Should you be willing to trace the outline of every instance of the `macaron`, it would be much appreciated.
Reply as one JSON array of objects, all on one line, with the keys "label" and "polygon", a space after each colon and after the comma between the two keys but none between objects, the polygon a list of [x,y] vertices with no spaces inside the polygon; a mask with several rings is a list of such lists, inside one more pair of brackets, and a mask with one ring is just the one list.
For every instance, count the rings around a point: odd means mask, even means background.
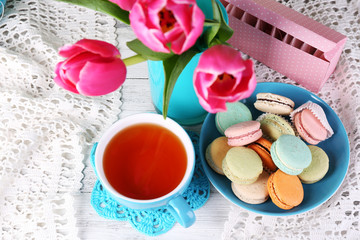
[{"label": "macaron", "polygon": [[225,176],[233,182],[239,184],[250,184],[255,182],[263,171],[262,161],[256,152],[249,148],[243,147],[233,147],[228,151],[222,164],[222,168],[224,172]]},{"label": "macaron", "polygon": [[257,121],[259,121],[261,125],[260,127],[265,137],[269,138],[269,140],[274,141],[278,139],[281,135],[295,135],[295,132],[293,128],[289,122],[284,118],[278,115],[273,114],[269,113],[267,113],[260,115],[257,119]]},{"label": "macaron", "polygon": [[299,138],[295,136],[291,135],[282,135],[273,143],[270,150],[272,159],[276,166],[281,170],[286,173],[290,175],[296,175],[300,174],[303,170],[309,166],[312,160],[311,152],[308,146]]},{"label": "macaron", "polygon": [[304,169],[302,173],[298,175],[298,176],[303,183],[307,184],[311,184],[319,181],[325,176],[328,171],[329,167],[329,160],[328,156],[324,150],[319,147],[311,145],[308,146],[310,150],[312,155],[312,159],[311,163],[308,167]]},{"label": "macaron", "polygon": [[247,121],[245,122],[238,123],[236,124],[231,126],[225,130],[225,135],[228,139],[228,145],[233,146],[243,146],[253,142],[259,139],[262,135],[262,131],[260,128],[260,123],[257,121]]},{"label": "macaron", "polygon": [[216,127],[221,134],[224,135],[225,130],[229,127],[233,125],[241,122],[248,121],[252,120],[252,115],[248,107],[244,104],[240,102],[235,102],[229,103],[229,101],[226,105],[227,110],[224,112],[220,112],[216,113],[215,118],[215,123]]},{"label": "macaron", "polygon": [[276,171],[277,169],[277,167],[272,160],[270,151],[272,143],[268,140],[264,138],[261,137],[256,141],[246,146],[254,150],[260,157],[263,163],[264,170],[270,173]]},{"label": "macaron", "polygon": [[326,129],[323,126],[310,110],[306,109],[305,109],[299,113],[295,114],[294,118],[294,124],[299,134],[304,140],[310,144],[314,144],[315,145],[322,141],[326,139],[327,133]]},{"label": "macaron", "polygon": [[225,157],[227,152],[227,151],[232,147],[227,144],[227,139],[224,135],[213,140],[206,149],[205,158],[210,167],[216,172],[222,175],[224,175],[222,168],[222,162]]},{"label": "macaron", "polygon": [[293,111],[290,116],[296,129],[301,137],[307,142],[314,145],[318,144],[318,143],[327,139],[333,135],[333,131],[328,121],[325,113],[321,106],[315,103],[311,102],[307,102],[302,105]]},{"label": "macaron", "polygon": [[303,200],[304,196],[304,192],[303,187],[300,180],[297,176],[293,175],[289,175],[285,173],[278,169],[275,173],[271,174],[268,180],[267,185],[270,197],[273,203],[277,206],[282,209],[288,210],[294,207],[299,205]]},{"label": "macaron", "polygon": [[254,107],[260,111],[282,115],[288,115],[293,111],[295,103],[290,99],[286,97],[277,94],[269,93],[258,93],[256,96],[257,99],[254,104]]},{"label": "macaron", "polygon": [[232,190],[235,195],[236,196],[241,200],[247,203],[252,204],[259,204],[263,203],[268,200],[269,196],[269,193],[267,187],[267,182],[269,178],[270,174],[264,171],[263,171],[255,182],[251,184],[239,184],[232,182],[231,185]]}]

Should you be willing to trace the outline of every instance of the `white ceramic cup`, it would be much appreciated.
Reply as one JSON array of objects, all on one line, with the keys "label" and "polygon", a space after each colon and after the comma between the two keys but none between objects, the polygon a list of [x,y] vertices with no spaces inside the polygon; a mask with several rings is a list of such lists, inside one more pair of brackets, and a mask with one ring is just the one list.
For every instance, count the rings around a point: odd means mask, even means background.
[{"label": "white ceramic cup", "polygon": [[[185,227],[191,226],[195,221],[195,216],[193,211],[181,194],[186,190],[190,183],[194,172],[195,164],[195,155],[193,145],[190,138],[184,129],[177,123],[173,120],[169,118],[164,119],[162,115],[151,113],[142,113],[129,116],[121,119],[112,125],[102,136],[98,143],[95,154],[95,167],[100,181],[103,187],[120,203],[130,208],[137,209],[146,209],[157,208],[166,206],[168,211],[172,214],[179,223]],[[141,123],[149,123],[159,125],[173,132],[181,141],[186,151],[187,161],[187,167],[183,178],[176,188],[167,194],[158,198],[146,200],[133,199],[123,195],[115,190],[108,181],[105,175],[103,165],[103,157],[106,147],[112,138],[120,131],[130,126]]]}]

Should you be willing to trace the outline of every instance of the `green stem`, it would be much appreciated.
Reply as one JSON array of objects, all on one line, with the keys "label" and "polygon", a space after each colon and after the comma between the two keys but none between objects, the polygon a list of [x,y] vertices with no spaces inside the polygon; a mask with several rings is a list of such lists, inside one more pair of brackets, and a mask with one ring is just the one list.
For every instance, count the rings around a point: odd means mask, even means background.
[{"label": "green stem", "polygon": [[220,23],[218,22],[213,21],[211,22],[204,22],[204,26],[206,27],[210,27],[220,25]]},{"label": "green stem", "polygon": [[138,55],[140,54],[129,57],[125,59],[123,59],[123,61],[126,66],[130,66],[138,63],[146,61],[148,59],[146,59],[140,55]]}]

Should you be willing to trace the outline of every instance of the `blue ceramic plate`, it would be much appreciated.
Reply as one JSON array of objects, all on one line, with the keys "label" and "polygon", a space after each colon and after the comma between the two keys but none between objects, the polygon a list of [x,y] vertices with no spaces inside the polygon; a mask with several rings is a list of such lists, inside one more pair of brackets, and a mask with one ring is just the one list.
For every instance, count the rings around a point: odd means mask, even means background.
[{"label": "blue ceramic plate", "polygon": [[243,103],[247,105],[252,113],[254,120],[262,113],[253,107],[253,104],[256,100],[256,94],[260,92],[270,92],[288,97],[294,101],[296,108],[308,101],[314,102],[320,105],[323,109],[331,126],[334,131],[334,135],[330,138],[318,144],[328,155],[330,161],[329,170],[325,177],[319,182],[312,184],[303,184],[304,188],[304,200],[300,205],[290,210],[283,210],[274,205],[270,199],[262,204],[254,205],[248,204],[238,199],[233,193],[231,189],[231,182],[225,176],[218,174],[209,167],[205,159],[205,152],[206,148],[213,140],[221,135],[217,130],[215,124],[215,114],[208,114],[202,126],[200,137],[200,149],[201,161],[205,172],[211,182],[218,191],[228,200],[241,207],[253,212],[266,215],[283,216],[303,213],[317,207],[329,199],[337,190],[341,184],[346,174],[348,168],[350,152],[349,151],[349,143],[346,131],[340,119],[327,103],[315,95],[304,89],[291,85],[280,83],[259,83],[252,96],[242,101]]}]

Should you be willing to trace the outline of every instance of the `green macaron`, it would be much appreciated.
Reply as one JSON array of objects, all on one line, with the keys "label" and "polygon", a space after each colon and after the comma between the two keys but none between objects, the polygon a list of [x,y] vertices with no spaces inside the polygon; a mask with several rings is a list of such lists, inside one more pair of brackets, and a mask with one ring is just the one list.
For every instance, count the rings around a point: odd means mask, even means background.
[{"label": "green macaron", "polygon": [[223,173],[233,182],[239,184],[250,184],[255,182],[263,171],[263,167],[261,159],[257,153],[253,150],[249,148],[243,147],[232,147],[227,153],[222,163]]},{"label": "green macaron", "polygon": [[310,163],[311,163],[312,159],[311,153],[307,145],[299,138],[295,136],[291,135],[281,135],[271,146],[270,150],[272,159],[276,166],[282,171],[287,174],[292,175],[299,175],[305,168],[309,167]]},{"label": "green macaron", "polygon": [[295,132],[293,128],[289,122],[284,118],[278,115],[273,114],[269,113],[265,113],[267,114],[260,115],[257,120],[258,121],[259,121],[261,125],[260,127],[265,137],[269,138],[269,140],[275,141],[282,135],[295,135]]},{"label": "green macaron", "polygon": [[234,102],[230,103],[226,103],[227,110],[224,112],[220,112],[216,113],[215,119],[215,123],[216,127],[221,134],[224,135],[225,130],[229,127],[233,125],[238,123],[252,120],[252,115],[248,107],[244,104],[240,102]]},{"label": "green macaron", "polygon": [[329,159],[325,151],[319,147],[311,145],[308,146],[311,152],[312,158],[312,160],[309,166],[303,170],[304,171],[300,174],[298,176],[303,183],[307,184],[311,184],[319,181],[325,176],[328,171],[329,167]]}]

